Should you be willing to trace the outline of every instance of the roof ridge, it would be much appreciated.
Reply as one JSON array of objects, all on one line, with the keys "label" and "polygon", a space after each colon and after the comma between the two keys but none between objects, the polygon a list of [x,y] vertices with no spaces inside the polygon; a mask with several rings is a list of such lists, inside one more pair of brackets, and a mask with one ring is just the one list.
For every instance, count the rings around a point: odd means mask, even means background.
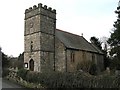
[{"label": "roof ridge", "polygon": [[64,32],[70,34],[81,37],[82,37],[84,36],[80,36],[80,35],[69,32],[59,29],[55,29],[62,32]]}]

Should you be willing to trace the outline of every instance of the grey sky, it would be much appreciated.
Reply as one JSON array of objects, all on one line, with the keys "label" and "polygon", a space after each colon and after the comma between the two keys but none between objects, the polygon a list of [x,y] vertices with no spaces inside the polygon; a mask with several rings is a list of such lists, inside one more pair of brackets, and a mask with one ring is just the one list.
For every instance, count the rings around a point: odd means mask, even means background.
[{"label": "grey sky", "polygon": [[88,40],[91,38],[89,37],[95,36],[99,38],[104,36],[109,37],[111,29],[113,28],[113,24],[116,19],[116,16],[114,12],[116,9],[118,4],[118,0],[2,0],[0,3],[0,9],[1,13],[0,18],[1,25],[0,34],[0,46],[2,47],[2,51],[6,54],[10,55],[17,56],[24,51],[24,10],[34,5],[38,5],[36,4],[41,3],[44,5],[46,5],[55,9],[56,9],[57,13],[57,28],[62,30],[70,32],[76,34],[81,35],[82,32],[83,34],[83,36]]}]

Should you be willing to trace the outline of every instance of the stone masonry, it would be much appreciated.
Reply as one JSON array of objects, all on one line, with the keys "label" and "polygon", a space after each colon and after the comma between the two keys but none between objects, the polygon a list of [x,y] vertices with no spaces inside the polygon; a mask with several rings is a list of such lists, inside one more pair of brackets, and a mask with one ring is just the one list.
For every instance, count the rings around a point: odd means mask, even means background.
[{"label": "stone masonry", "polygon": [[56,20],[56,10],[51,8],[52,7],[47,7],[45,4],[44,7],[41,3],[37,5],[39,6],[33,5],[35,6],[31,7],[30,8],[25,10],[25,24],[24,41],[24,59],[25,67],[33,71],[37,71],[41,72],[47,68],[52,69],[54,70],[55,64],[54,66],[55,58],[55,38]]},{"label": "stone masonry", "polygon": [[25,10],[25,20],[24,41],[24,60],[25,68],[32,71],[36,71],[41,72],[49,70],[53,70],[63,72],[73,72],[80,69],[80,70],[84,68],[80,66],[82,66],[84,63],[84,66],[90,63],[91,65],[87,65],[89,66],[87,71],[89,71],[90,67],[95,64],[97,67],[97,71],[99,72],[103,70],[104,57],[104,53],[95,46],[90,43],[82,36],[77,35],[67,32],[57,29],[56,28],[56,10],[46,6],[47,5],[38,4],[38,6],[34,5],[35,6],[31,7],[30,8]]}]

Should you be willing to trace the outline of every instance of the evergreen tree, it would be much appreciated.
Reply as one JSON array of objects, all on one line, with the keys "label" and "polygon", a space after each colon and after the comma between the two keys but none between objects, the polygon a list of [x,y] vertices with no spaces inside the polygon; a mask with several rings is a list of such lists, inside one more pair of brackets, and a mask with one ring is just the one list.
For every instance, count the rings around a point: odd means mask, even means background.
[{"label": "evergreen tree", "polygon": [[24,67],[24,52],[18,56],[18,60],[17,63],[18,69],[20,69]]},{"label": "evergreen tree", "polygon": [[21,61],[25,62],[24,61],[24,52],[18,56],[18,60]]},{"label": "evergreen tree", "polygon": [[98,38],[97,38],[94,36],[90,38],[91,43],[92,43],[96,46],[101,50],[102,50],[101,43]]},{"label": "evergreen tree", "polygon": [[100,49],[104,54],[104,68],[105,70],[107,66],[108,68],[110,64],[110,60],[108,56],[107,55],[107,45],[105,43],[104,49],[102,49],[102,45],[101,45],[103,42],[99,40],[99,39],[94,36],[90,38],[91,43],[92,43]]},{"label": "evergreen tree", "polygon": [[[120,6],[118,6],[116,11],[115,12],[117,15],[117,19],[114,23],[113,26],[114,28],[112,33],[111,34],[109,39],[108,40],[109,45],[110,43],[111,48],[110,55],[111,55],[113,60],[112,61],[112,65],[114,62],[114,65],[116,69],[120,69]],[[119,2],[120,4],[120,1]]]},{"label": "evergreen tree", "polygon": [[8,68],[9,67],[9,63],[8,56],[6,54],[2,53],[2,68]]}]

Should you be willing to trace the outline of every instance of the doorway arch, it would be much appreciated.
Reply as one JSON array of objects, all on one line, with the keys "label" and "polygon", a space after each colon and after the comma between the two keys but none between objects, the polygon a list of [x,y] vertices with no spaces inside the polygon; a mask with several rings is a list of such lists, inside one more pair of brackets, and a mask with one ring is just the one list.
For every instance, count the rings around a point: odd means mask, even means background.
[{"label": "doorway arch", "polygon": [[29,64],[29,70],[34,71],[34,60],[32,59],[30,59]]}]

